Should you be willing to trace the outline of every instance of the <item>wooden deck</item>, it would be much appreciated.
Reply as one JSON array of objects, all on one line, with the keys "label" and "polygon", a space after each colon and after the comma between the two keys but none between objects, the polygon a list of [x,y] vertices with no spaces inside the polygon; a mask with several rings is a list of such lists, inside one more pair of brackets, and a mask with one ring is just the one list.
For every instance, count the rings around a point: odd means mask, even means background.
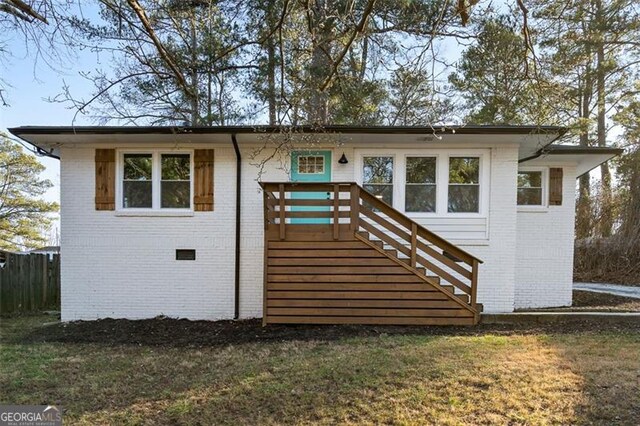
[{"label": "wooden deck", "polygon": [[[353,183],[339,184],[321,184],[263,183],[265,202],[265,255],[263,324],[369,324],[472,325],[477,323],[481,307],[475,303],[475,290],[479,260],[431,233]],[[332,197],[327,200],[292,199],[289,194],[296,191],[327,191]],[[329,224],[291,224],[290,218],[320,218],[329,218]],[[290,211],[290,205],[316,206],[324,211]]]}]

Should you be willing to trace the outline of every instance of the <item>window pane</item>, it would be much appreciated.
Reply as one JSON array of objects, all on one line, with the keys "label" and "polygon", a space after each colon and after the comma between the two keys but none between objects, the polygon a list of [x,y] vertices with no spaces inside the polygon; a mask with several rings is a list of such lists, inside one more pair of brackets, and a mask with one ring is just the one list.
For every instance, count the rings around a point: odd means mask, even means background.
[{"label": "window pane", "polygon": [[124,154],[124,173],[123,175],[125,180],[151,180],[152,176],[152,154]]},{"label": "window pane", "polygon": [[479,212],[479,185],[449,185],[448,212]]},{"label": "window pane", "polygon": [[393,182],[393,157],[364,157],[363,178],[363,183],[385,184]]},{"label": "window pane", "polygon": [[308,157],[304,156],[299,156],[298,159],[298,173],[303,174],[307,173],[308,171],[308,167],[307,163]]},{"label": "window pane", "polygon": [[542,172],[538,171],[533,171],[529,172],[518,172],[518,188],[531,188],[533,187],[538,188],[542,188]]},{"label": "window pane", "polygon": [[162,168],[162,180],[190,180],[190,154],[162,154],[162,158],[161,162]]},{"label": "window pane", "polygon": [[190,208],[190,181],[163,181],[161,184],[161,208]]},{"label": "window pane", "polygon": [[436,206],[436,185],[406,185],[405,197],[405,212],[435,212]]},{"label": "window pane", "polygon": [[475,184],[479,183],[479,157],[453,157],[449,159],[449,183],[464,184]]},{"label": "window pane", "polygon": [[324,156],[298,156],[298,174],[324,174]]},{"label": "window pane", "polygon": [[364,184],[364,189],[371,193],[378,198],[390,205],[394,204],[393,203],[393,185],[370,185]]},{"label": "window pane", "polygon": [[406,165],[406,183],[423,183],[436,184],[436,157],[408,157]]},{"label": "window pane", "polygon": [[123,208],[152,208],[152,182],[150,181],[123,181]]},{"label": "window pane", "polygon": [[517,195],[517,205],[542,205],[542,188],[518,188]]}]

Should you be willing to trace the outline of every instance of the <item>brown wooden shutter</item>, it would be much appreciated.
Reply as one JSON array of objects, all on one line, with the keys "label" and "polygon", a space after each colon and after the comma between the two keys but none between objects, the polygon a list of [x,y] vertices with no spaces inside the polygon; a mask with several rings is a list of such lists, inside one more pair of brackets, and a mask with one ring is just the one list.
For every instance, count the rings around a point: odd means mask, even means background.
[{"label": "brown wooden shutter", "polygon": [[549,176],[549,205],[562,205],[563,181],[563,168],[551,168]]},{"label": "brown wooden shutter", "polygon": [[213,211],[214,199],[214,150],[210,149],[199,149],[194,151],[194,164],[195,168],[194,185],[194,207],[195,211]]},{"label": "brown wooden shutter", "polygon": [[95,149],[95,210],[115,210],[115,149]]}]

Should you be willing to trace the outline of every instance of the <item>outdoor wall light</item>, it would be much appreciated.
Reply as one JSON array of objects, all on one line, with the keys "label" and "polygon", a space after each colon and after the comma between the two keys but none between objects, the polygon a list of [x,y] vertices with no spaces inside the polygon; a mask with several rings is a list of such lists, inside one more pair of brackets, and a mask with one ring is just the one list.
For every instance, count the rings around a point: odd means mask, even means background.
[{"label": "outdoor wall light", "polygon": [[348,160],[344,152],[343,151],[342,155],[338,161],[339,164],[348,164]]}]

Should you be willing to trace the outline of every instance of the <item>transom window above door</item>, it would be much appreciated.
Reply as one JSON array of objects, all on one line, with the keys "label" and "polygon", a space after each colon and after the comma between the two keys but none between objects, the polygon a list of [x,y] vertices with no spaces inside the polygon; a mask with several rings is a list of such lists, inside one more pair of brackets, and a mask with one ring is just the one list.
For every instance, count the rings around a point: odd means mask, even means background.
[{"label": "transom window above door", "polygon": [[325,171],[325,161],[324,156],[318,155],[302,155],[298,157],[298,167],[297,174],[323,174]]},{"label": "transom window above door", "polygon": [[394,158],[390,156],[367,156],[363,158],[363,187],[375,196],[390,205],[393,205],[393,184],[394,162]]}]

